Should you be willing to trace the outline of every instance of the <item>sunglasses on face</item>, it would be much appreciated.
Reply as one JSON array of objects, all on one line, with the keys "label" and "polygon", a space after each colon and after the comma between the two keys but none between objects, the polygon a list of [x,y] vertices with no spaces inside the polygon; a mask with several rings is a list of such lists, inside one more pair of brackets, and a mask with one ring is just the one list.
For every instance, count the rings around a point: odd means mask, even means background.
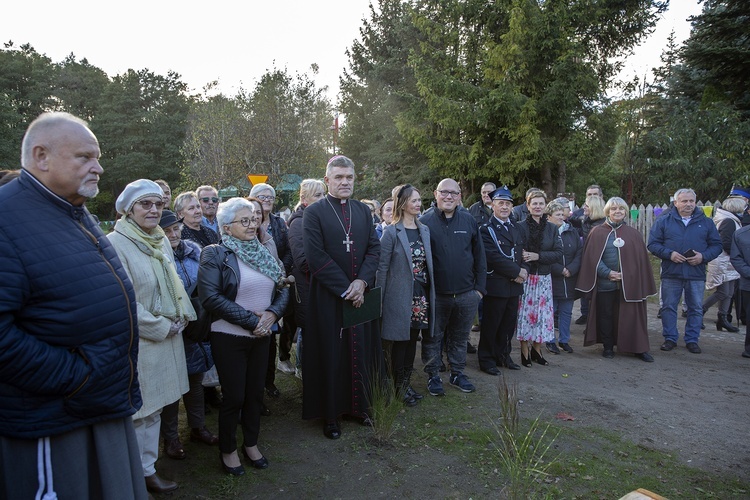
[{"label": "sunglasses on face", "polygon": [[219,202],[219,198],[217,197],[204,197],[200,198],[200,200],[205,203],[209,203],[210,202],[215,204]]}]

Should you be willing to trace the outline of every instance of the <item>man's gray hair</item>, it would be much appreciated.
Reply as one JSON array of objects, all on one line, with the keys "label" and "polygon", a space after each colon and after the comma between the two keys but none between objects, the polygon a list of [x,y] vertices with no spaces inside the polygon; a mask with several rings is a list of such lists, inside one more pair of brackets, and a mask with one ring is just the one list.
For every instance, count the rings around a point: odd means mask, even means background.
[{"label": "man's gray hair", "polygon": [[21,165],[25,168],[29,168],[33,161],[33,149],[38,143],[39,137],[49,130],[64,124],[78,124],[88,128],[87,122],[67,112],[44,112],[29,125],[22,140],[21,155]]},{"label": "man's gray hair", "polygon": [[490,181],[483,183],[480,189],[480,190],[484,188],[486,186],[492,186],[493,190],[493,191],[497,188],[496,184]]},{"label": "man's gray hair", "polygon": [[674,198],[672,198],[676,201],[678,196],[682,194],[692,194],[697,200],[697,196],[695,192],[692,188],[679,188],[674,194]]},{"label": "man's gray hair", "polygon": [[341,155],[338,155],[331,158],[328,162],[326,168],[326,176],[330,176],[331,168],[336,167],[341,167],[354,169],[355,166],[352,160],[345,156]]},{"label": "man's gray hair", "polygon": [[218,195],[218,190],[214,187],[210,185],[200,185],[195,191],[195,195],[197,199],[201,199],[200,193],[205,190],[211,190],[217,193],[217,197]]},{"label": "man's gray hair", "polygon": [[244,198],[236,197],[221,203],[218,208],[216,218],[221,234],[226,234],[225,226],[229,225],[234,219],[238,211],[246,208],[252,210],[255,208],[252,202]]},{"label": "man's gray hair", "polygon": [[196,194],[193,192],[189,191],[181,193],[174,199],[173,204],[174,211],[179,214],[183,210],[190,200],[194,200],[198,201]]}]

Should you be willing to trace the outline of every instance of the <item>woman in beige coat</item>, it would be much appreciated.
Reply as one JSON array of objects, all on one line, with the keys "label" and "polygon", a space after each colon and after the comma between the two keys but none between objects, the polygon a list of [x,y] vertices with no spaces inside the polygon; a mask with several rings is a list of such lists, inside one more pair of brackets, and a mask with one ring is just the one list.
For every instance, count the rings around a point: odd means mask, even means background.
[{"label": "woman in beige coat", "polygon": [[180,334],[188,322],[196,319],[195,312],[176,271],[171,247],[162,229],[158,225],[164,205],[161,188],[151,180],[141,179],[128,184],[116,201],[117,211],[123,216],[116,224],[113,232],[108,235],[133,285],[136,297],[139,337],[138,375],[143,405],[133,417],[146,484],[149,491],[160,493],[175,490],[178,483],[160,478],[156,473],[154,465],[158,457],[160,416],[163,407],[176,401],[189,389],[183,341]]},{"label": "woman in beige coat", "polygon": [[734,232],[741,227],[740,217],[744,210],[746,204],[743,198],[733,197],[724,200],[721,208],[716,208],[713,220],[720,235],[722,243],[722,252],[719,257],[709,262],[707,266],[706,290],[716,290],[713,294],[706,298],[703,303],[703,314],[705,315],[710,307],[718,301],[718,309],[716,325],[717,330],[725,329],[730,332],[735,333],[740,330],[728,320],[729,307],[739,281],[740,276],[730,262],[731,246]]}]

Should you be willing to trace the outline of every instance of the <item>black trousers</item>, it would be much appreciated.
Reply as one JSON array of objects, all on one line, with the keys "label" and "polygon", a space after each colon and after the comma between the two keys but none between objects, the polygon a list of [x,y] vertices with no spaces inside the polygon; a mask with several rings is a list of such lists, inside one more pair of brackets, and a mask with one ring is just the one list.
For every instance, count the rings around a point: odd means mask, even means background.
[{"label": "black trousers", "polygon": [[604,346],[604,350],[612,350],[615,343],[614,332],[614,326],[619,317],[619,304],[620,290],[615,290],[606,292],[597,292],[597,307],[596,311],[597,327],[598,334]]},{"label": "black trousers", "polygon": [[[743,309],[745,313],[745,318],[750,318],[750,300],[750,291],[742,290],[741,293],[741,301]],[[744,345],[745,351],[750,352],[750,322],[747,322],[746,327],[746,332]]]},{"label": "black trousers", "polygon": [[394,381],[396,390],[404,390],[408,387],[413,370],[416,351],[416,344],[420,333],[420,329],[410,329],[410,339],[407,341],[394,341],[390,342],[390,359],[391,375]]},{"label": "black trousers", "polygon": [[219,411],[219,445],[221,452],[229,454],[237,449],[236,429],[239,422],[243,430],[244,446],[251,447],[257,444],[260,422],[260,412],[263,401],[263,393],[270,341],[272,337],[255,338],[231,335],[223,333],[211,332],[211,347],[223,394],[223,398]]},{"label": "black trousers", "polygon": [[518,296],[506,297],[500,297],[484,296],[483,301],[483,317],[480,329],[480,339],[478,347],[478,357],[480,368],[487,369],[504,365],[511,352],[511,341],[515,331],[518,314]]}]

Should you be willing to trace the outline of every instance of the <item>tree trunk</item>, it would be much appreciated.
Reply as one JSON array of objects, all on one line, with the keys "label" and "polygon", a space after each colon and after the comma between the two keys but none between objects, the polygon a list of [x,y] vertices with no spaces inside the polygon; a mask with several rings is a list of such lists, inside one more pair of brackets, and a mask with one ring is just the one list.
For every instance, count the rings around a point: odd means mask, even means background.
[{"label": "tree trunk", "polygon": [[550,200],[550,197],[554,195],[554,188],[552,180],[551,171],[551,165],[549,162],[545,162],[542,166],[541,175],[541,188],[547,195]]},{"label": "tree trunk", "polygon": [[564,160],[562,160],[558,163],[557,180],[557,191],[555,194],[556,197],[558,193],[566,193],[566,183],[567,179],[566,168],[566,164]]}]

